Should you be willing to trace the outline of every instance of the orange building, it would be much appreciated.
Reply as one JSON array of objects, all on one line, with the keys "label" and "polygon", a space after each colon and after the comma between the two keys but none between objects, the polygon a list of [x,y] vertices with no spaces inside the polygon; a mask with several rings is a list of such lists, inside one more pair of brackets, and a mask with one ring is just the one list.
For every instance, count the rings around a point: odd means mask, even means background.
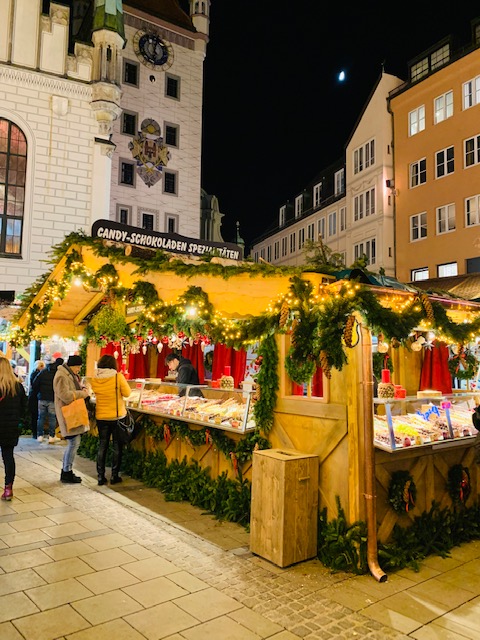
[{"label": "orange building", "polygon": [[472,23],[472,43],[467,47],[455,51],[452,38],[447,38],[409,63],[409,81],[389,94],[389,105],[393,119],[394,161],[394,183],[389,182],[395,202],[396,266],[396,277],[404,282],[476,272],[480,272],[480,19]]}]

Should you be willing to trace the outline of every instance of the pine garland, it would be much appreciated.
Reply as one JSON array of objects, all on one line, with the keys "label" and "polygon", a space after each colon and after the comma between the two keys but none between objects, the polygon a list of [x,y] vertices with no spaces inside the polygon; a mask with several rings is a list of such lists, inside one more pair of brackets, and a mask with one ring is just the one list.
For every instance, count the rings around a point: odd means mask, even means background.
[{"label": "pine garland", "polygon": [[257,429],[268,435],[273,425],[273,414],[279,387],[278,370],[279,356],[276,342],[274,334],[265,338],[259,345],[257,354],[262,363],[257,375],[257,382],[261,390],[261,395],[254,405],[254,411],[255,421]]},{"label": "pine garland", "polygon": [[252,459],[253,451],[257,449],[267,449],[271,447],[270,442],[257,431],[250,432],[237,441],[229,437],[226,432],[210,426],[199,428],[191,428],[189,424],[182,421],[164,418],[160,418],[161,422],[156,422],[145,415],[141,421],[146,434],[159,442],[165,440],[165,425],[168,424],[168,432],[171,437],[178,437],[185,441],[193,448],[199,447],[209,444],[222,452],[226,459],[230,459],[231,454],[234,453],[240,467],[240,473],[243,466]]},{"label": "pine garland", "polygon": [[[462,345],[469,343],[471,336],[480,333],[480,313],[470,322],[457,323],[450,319],[444,306],[421,291],[401,313],[383,306],[371,288],[358,283],[354,288],[324,289],[322,296],[315,296],[311,282],[301,278],[302,269],[279,267],[245,261],[236,265],[224,266],[215,262],[213,256],[207,256],[204,261],[187,264],[180,259],[160,251],[151,253],[148,257],[126,257],[124,247],[73,232],[51,251],[53,265],[68,252],[64,269],[58,281],[49,281],[41,298],[33,306],[32,301],[52,273],[47,273],[26,292],[19,312],[14,319],[14,324],[24,312],[23,327],[11,331],[9,342],[15,347],[40,337],[54,303],[63,299],[70,288],[73,276],[81,276],[86,286],[102,289],[111,296],[110,304],[143,301],[147,309],[139,317],[135,335],[145,337],[150,331],[156,335],[164,335],[180,330],[190,337],[200,333],[213,341],[239,348],[263,340],[264,336],[285,331],[289,317],[293,318],[291,328],[292,342],[285,365],[290,378],[298,384],[309,382],[316,368],[321,365],[327,377],[333,368],[341,370],[347,361],[346,351],[352,343],[353,312],[359,312],[365,324],[375,334],[383,334],[393,347],[406,344],[412,331],[424,321],[430,323],[432,329]],[[166,305],[160,300],[154,286],[144,281],[142,275],[148,272],[182,275],[188,277],[203,275],[218,276],[226,279],[245,272],[254,277],[267,277],[287,274],[291,276],[290,297],[291,305],[284,300],[280,310],[264,312],[255,317],[238,320],[227,326],[218,320],[205,292],[198,287],[189,287],[176,303]],[[109,263],[100,268],[96,274],[87,274],[81,254],[81,247],[90,247],[95,255],[109,259]],[[130,291],[120,286],[116,264],[134,264],[139,278]],[[102,335],[131,340],[131,332],[117,326],[116,331],[88,334],[98,339]],[[203,312],[192,319],[180,311],[190,304],[201,306]],[[262,394],[268,387],[261,383]]]}]

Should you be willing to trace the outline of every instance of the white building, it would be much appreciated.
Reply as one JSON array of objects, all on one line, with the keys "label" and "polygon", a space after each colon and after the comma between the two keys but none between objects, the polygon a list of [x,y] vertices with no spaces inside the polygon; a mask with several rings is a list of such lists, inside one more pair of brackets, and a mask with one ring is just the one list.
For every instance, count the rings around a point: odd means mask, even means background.
[{"label": "white building", "polygon": [[183,11],[176,0],[138,0],[106,2],[102,0],[70,0],[62,4],[43,0],[0,0],[0,299],[19,294],[45,271],[49,250],[70,232],[82,230],[88,233],[94,220],[107,218],[158,231],[177,232],[188,237],[200,237],[200,186],[203,65],[208,39],[210,0],[190,1],[190,16]]},{"label": "white building", "polygon": [[370,269],[377,271],[383,266],[387,275],[394,275],[393,161],[392,138],[393,134],[391,118],[387,108],[387,98],[390,91],[402,83],[400,79],[389,74],[382,73],[363,110],[345,147],[345,156],[319,173],[292,202],[280,206],[278,226],[268,231],[253,243],[251,254],[255,261],[262,259],[276,265],[299,265],[305,263],[304,245],[307,239],[317,240],[319,235],[333,252],[341,254],[347,267],[364,254],[368,257]]}]

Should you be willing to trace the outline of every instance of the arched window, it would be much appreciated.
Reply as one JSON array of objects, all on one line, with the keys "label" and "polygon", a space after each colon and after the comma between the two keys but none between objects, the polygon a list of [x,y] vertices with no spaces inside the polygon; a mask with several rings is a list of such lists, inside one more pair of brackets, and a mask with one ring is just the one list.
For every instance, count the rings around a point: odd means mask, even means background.
[{"label": "arched window", "polygon": [[0,118],[0,257],[21,257],[25,199],[25,192],[27,153],[27,142],[24,134],[15,124],[8,120]]}]

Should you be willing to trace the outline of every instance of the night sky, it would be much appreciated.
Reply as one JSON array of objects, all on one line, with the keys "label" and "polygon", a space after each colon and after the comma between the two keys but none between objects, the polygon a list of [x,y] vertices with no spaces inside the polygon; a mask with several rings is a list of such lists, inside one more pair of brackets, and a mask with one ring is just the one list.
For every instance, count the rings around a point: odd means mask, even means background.
[{"label": "night sky", "polygon": [[[299,193],[320,171],[342,156],[344,147],[384,65],[386,71],[407,80],[407,62],[452,32],[464,44],[470,37],[470,20],[480,15],[479,2],[456,2],[440,15],[432,13],[439,6],[425,1],[409,5],[368,2],[347,6],[343,3],[314,0],[279,0],[272,2],[261,0],[212,0],[211,9],[210,36],[205,64],[203,156],[202,187],[218,197],[223,219],[222,233],[225,241],[235,241],[235,221],[240,221],[240,233],[249,247],[252,241],[277,221],[279,207]],[[345,82],[339,82],[338,74],[343,70],[346,75]]]}]

